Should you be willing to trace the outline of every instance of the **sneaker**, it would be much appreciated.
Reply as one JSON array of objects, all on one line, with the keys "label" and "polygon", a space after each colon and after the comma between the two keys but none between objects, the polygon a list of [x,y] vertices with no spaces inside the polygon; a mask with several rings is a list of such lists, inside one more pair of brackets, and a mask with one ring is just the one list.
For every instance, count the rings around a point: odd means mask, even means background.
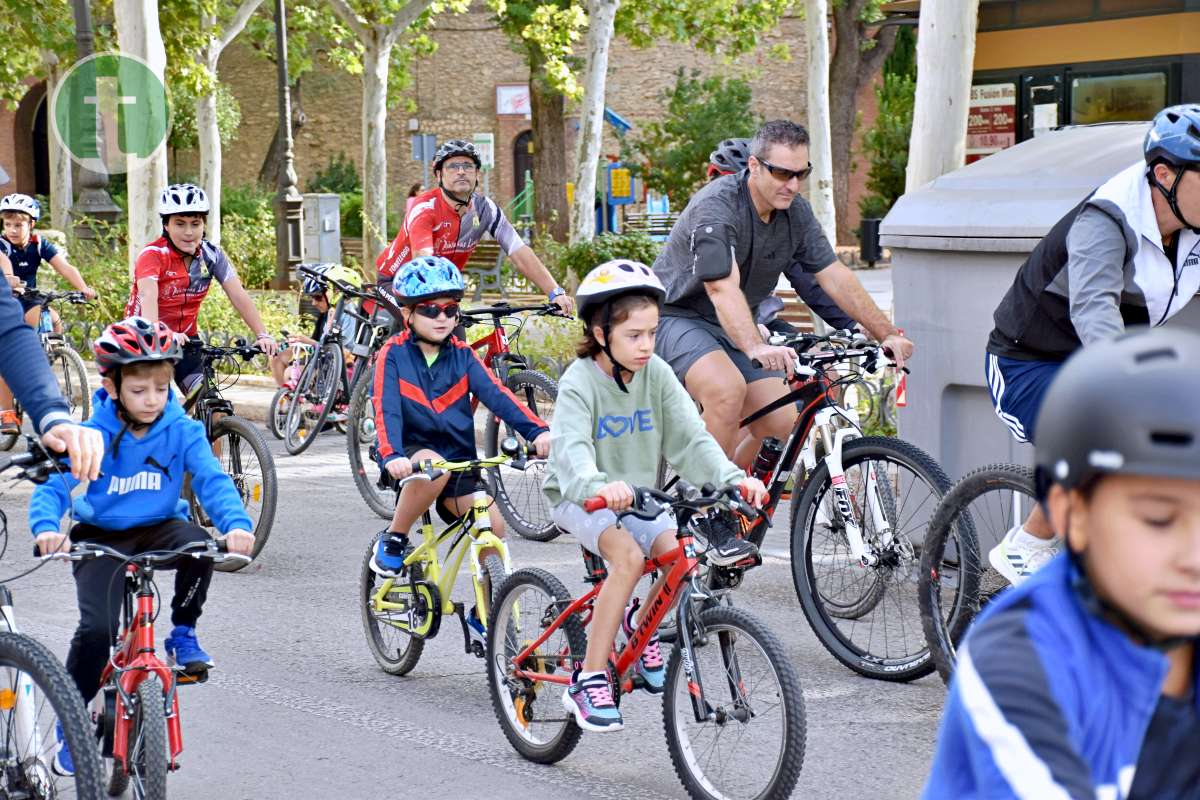
[{"label": "sneaker", "polygon": [[182,667],[184,672],[189,674],[203,672],[215,665],[210,657],[199,644],[194,627],[182,626],[175,626],[164,642],[164,649],[177,667]]},{"label": "sneaker", "polygon": [[376,544],[369,566],[371,570],[381,577],[390,578],[400,577],[404,570],[404,561],[411,552],[407,535],[384,532],[389,534],[380,537]]},{"label": "sneaker", "polygon": [[565,709],[574,715],[575,720],[579,727],[587,731],[600,732],[617,731],[623,729],[623,721],[614,701],[608,681],[604,673],[595,674],[581,680],[579,671],[576,671],[571,684],[562,695],[562,703]]},{"label": "sneaker", "polygon": [[1049,540],[1041,540],[1026,533],[1021,525],[1017,525],[1008,531],[1000,542],[989,553],[989,561],[992,567],[1014,586],[1020,585],[1061,551],[1061,544],[1057,539]]},{"label": "sneaker", "polygon": [[0,412],[0,434],[11,435],[19,434],[21,421],[15,410],[10,409]]},{"label": "sneaker", "polygon": [[722,514],[703,519],[704,531],[710,547],[704,552],[708,563],[718,566],[729,566],[747,559],[757,559],[759,555],[758,548],[752,543],[738,536],[740,525],[732,522],[728,515]]},{"label": "sneaker", "polygon": [[61,722],[55,722],[55,732],[57,743],[57,748],[51,764],[52,771],[63,777],[73,777],[75,772],[71,753],[65,740]]},{"label": "sneaker", "polygon": [[[663,658],[658,635],[655,633],[646,645],[635,669],[636,673],[642,677],[647,693],[656,695],[663,693],[665,684],[665,662]],[[626,640],[631,636],[635,628],[634,622],[636,611],[639,605],[639,600],[635,597],[633,601],[627,608],[624,617],[622,627]]]}]

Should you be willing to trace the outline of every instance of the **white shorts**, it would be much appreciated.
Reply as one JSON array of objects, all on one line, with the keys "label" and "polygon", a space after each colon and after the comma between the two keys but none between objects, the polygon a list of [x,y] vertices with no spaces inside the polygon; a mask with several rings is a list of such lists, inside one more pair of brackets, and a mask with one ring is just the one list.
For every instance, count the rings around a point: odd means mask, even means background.
[{"label": "white shorts", "polygon": [[[617,515],[607,508],[592,513],[584,510],[582,506],[568,501],[563,501],[552,510],[552,520],[562,530],[575,536],[582,546],[596,555],[601,555],[598,542],[602,532],[618,523]],[[673,515],[669,510],[653,520],[645,520],[629,515],[620,520],[621,527],[627,530],[647,558],[651,555],[654,541],[664,532],[676,530],[677,525]]]}]

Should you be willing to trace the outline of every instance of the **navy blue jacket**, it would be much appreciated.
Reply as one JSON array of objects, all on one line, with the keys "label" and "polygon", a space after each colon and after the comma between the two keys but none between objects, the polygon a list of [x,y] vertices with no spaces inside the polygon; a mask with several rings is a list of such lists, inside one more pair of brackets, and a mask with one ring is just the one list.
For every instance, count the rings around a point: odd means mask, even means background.
[{"label": "navy blue jacket", "polygon": [[452,336],[443,345],[440,353],[432,365],[428,365],[419,345],[404,331],[388,340],[377,356],[373,388],[375,403],[379,456],[383,463],[405,455],[405,450],[418,447],[431,449],[447,460],[469,460],[477,457],[471,395],[478,397],[487,407],[529,441],[548,430],[548,425],[529,410],[488,370],[468,344]]}]

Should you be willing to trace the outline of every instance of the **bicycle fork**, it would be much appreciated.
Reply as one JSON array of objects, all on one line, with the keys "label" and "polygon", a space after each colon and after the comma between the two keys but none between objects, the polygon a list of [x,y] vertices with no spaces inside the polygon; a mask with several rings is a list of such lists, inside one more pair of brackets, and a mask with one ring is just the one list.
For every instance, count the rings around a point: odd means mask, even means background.
[{"label": "bicycle fork", "polygon": [[[1,672],[4,676],[0,685],[0,719],[5,731],[11,731],[11,737],[5,737],[3,758],[8,762],[22,754],[39,754],[44,748],[39,746],[42,737],[37,724],[33,681],[27,673],[7,667]],[[6,586],[0,586],[0,624],[6,632],[19,633],[12,604],[12,594]]]},{"label": "bicycle fork", "polygon": [[[852,556],[862,567],[872,567],[879,563],[880,557],[874,546],[869,549],[863,537],[862,528],[855,514],[855,498],[847,485],[842,460],[842,450],[845,440],[859,437],[857,430],[845,428],[833,433],[830,425],[822,425],[819,431],[826,454],[823,459],[829,473],[835,513],[842,523]],[[867,461],[864,491],[864,517],[869,514],[873,529],[877,532],[879,549],[884,551],[893,544],[894,534],[879,492],[879,479],[874,463]]]}]

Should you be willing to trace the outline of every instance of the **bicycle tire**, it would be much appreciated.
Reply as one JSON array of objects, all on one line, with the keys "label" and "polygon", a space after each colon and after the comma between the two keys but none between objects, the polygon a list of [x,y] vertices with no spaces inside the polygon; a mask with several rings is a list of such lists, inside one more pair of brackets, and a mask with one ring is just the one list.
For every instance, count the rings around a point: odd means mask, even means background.
[{"label": "bicycle tire", "polygon": [[[817,581],[817,567],[844,560],[853,575],[862,568],[849,560],[848,543],[846,557],[813,552],[812,532],[817,518],[816,511],[831,485],[827,465],[821,460],[806,483],[798,503],[791,534],[791,559],[794,585],[804,613],[817,639],[839,662],[865,677],[894,682],[907,682],[927,675],[935,669],[922,633],[910,643],[904,623],[911,616],[914,628],[920,624],[917,603],[917,547],[905,529],[911,523],[919,531],[922,546],[927,522],[924,514],[933,514],[934,505],[949,491],[951,484],[939,465],[920,449],[902,440],[884,437],[863,437],[846,442],[842,452],[843,469],[850,476],[855,466],[879,460],[902,467],[929,489],[929,496],[909,512],[904,503],[911,494],[911,487],[899,487],[900,496],[898,504],[893,487],[887,515],[894,532],[896,546],[879,553],[880,561],[870,568],[866,592],[877,591],[876,581],[887,582],[875,606],[862,619],[829,612],[822,591],[823,580]],[[883,621],[883,641],[874,635],[875,614],[885,614],[893,603],[900,609],[900,623]],[[865,647],[851,638],[858,624],[870,625]],[[891,644],[898,630],[903,649],[899,655],[893,654]],[[846,543],[831,524],[833,545]],[[845,634],[835,620],[845,620],[849,631]],[[863,526],[864,540],[871,534],[867,526]],[[913,596],[908,598],[908,582]]]},{"label": "bicycle tire", "polygon": [[355,485],[367,506],[379,517],[390,521],[394,513],[396,494],[389,489],[380,488],[374,475],[379,473],[379,466],[369,457],[369,449],[375,441],[373,401],[370,396],[371,382],[364,371],[353,390],[348,415],[347,448],[351,470]]},{"label": "bicycle tire", "polygon": [[[385,644],[370,605],[370,600],[376,589],[376,582],[384,580],[369,567],[377,543],[386,533],[380,532],[372,541],[361,563],[358,602],[365,634],[369,648],[379,667],[387,674],[398,676],[405,675],[415,667],[423,652],[424,640],[413,636],[407,636],[407,645],[402,649],[395,649],[395,653]],[[423,567],[418,563],[409,566],[414,580],[419,581],[423,579]],[[430,614],[440,614],[440,609],[429,609]],[[388,625],[393,630],[404,630]]]},{"label": "bicycle tire", "polygon": [[843,405],[858,412],[860,420],[871,420],[876,412],[877,402],[876,387],[869,381],[860,375],[854,380],[842,386]]},{"label": "bicycle tire", "polygon": [[882,388],[880,401],[878,407],[878,418],[880,423],[885,426],[889,426],[895,428],[897,424],[897,415],[895,399],[895,384],[889,384]]},{"label": "bicycle tire", "polygon": [[[707,720],[705,724],[738,726],[736,743],[741,744],[753,721],[761,731],[773,709],[753,711],[752,694],[765,680],[745,682],[741,668],[746,656],[738,656],[735,666],[723,649],[732,650],[741,638],[753,641],[766,664],[777,678],[777,695],[768,694],[782,712],[780,749],[773,766],[761,747],[746,741],[748,770],[736,770],[737,796],[764,800],[790,797],[803,767],[806,738],[806,714],[800,681],[782,643],[766,625],[743,609],[727,606],[717,606],[700,611],[697,625],[704,633],[704,645],[693,644],[693,663],[704,687],[706,703],[714,708],[718,720],[726,713],[725,721]],[[677,775],[690,797],[706,800],[722,800],[729,795],[718,789],[687,729],[687,724],[697,725],[692,709],[686,672],[682,667],[681,646],[673,647],[667,669],[663,707],[663,721],[670,757]],[[724,666],[724,676],[704,673],[702,666],[707,650],[715,645]],[[763,787],[753,795],[746,794],[746,783],[752,775],[767,775]],[[728,706],[712,702],[719,695],[728,698]],[[739,711],[747,715],[745,719],[738,719]],[[738,669],[735,677],[730,675],[731,669]],[[744,702],[750,709],[738,708]]]},{"label": "bicycle tire", "polygon": [[[511,479],[506,485],[503,475],[505,467],[489,470],[489,488],[506,522],[523,538],[541,542],[551,541],[561,533],[552,520],[548,501],[540,490],[545,467],[531,476],[532,469],[518,475],[509,473],[521,479],[520,489],[514,488],[519,484]],[[521,370],[511,374],[506,381],[507,388],[532,412],[549,424],[558,390],[557,383],[544,374],[533,370]],[[493,414],[489,414],[484,434],[486,457],[491,458],[500,454],[500,445],[503,439],[510,436],[522,441],[521,437]]]},{"label": "bicycle tire", "polygon": [[[56,372],[60,391],[67,401],[73,419],[82,422],[90,417],[90,403],[91,395],[84,363],[80,355],[69,346],[61,345],[51,349],[49,356],[52,371]],[[61,362],[62,372],[60,377],[55,369],[56,361]]]},{"label": "bicycle tire", "polygon": [[[166,784],[169,764],[163,687],[157,675],[148,675],[136,689],[136,705],[129,729],[129,742],[127,750],[129,769],[129,782],[133,784],[134,796],[138,800],[166,800]],[[122,768],[114,760],[113,771]]]},{"label": "bicycle tire", "polygon": [[[509,662],[526,640],[533,641],[541,635],[543,620],[553,617],[552,608],[563,609],[571,600],[571,595],[559,579],[542,569],[528,568],[515,571],[500,588],[489,623],[489,631],[505,629],[505,636],[489,635],[487,642],[488,683],[494,713],[506,738],[516,751],[527,760],[542,764],[556,763],[571,753],[577,745],[582,732],[571,715],[563,715],[558,685],[517,678],[510,675]],[[574,614],[558,628],[560,639],[551,638],[547,643],[549,655],[541,655],[538,666],[542,672],[559,669],[573,670],[584,654],[587,642],[579,616]],[[532,727],[535,704],[549,706],[550,717],[545,726],[538,724],[538,730],[548,730],[551,724],[562,723],[542,741],[534,741]],[[549,604],[521,601],[527,587],[542,592]],[[528,618],[529,631],[519,622]],[[514,623],[510,617],[515,611],[519,620]],[[509,619],[502,626],[501,618]]]},{"label": "bicycle tire", "polygon": [[307,449],[321,432],[335,401],[344,378],[344,355],[339,341],[326,341],[320,347],[306,366],[297,384],[285,423],[284,432],[285,447],[290,455],[299,455]]},{"label": "bicycle tire", "polygon": [[[39,763],[39,777],[74,782],[75,797],[88,800],[99,800],[103,795],[103,771],[89,717],[73,681],[55,656],[42,643],[19,633],[3,632],[0,636],[0,668],[10,668],[27,675],[42,697],[33,699],[36,707],[48,704],[63,729],[63,735],[74,761],[75,773],[73,778],[63,778],[53,773],[32,752],[27,759],[17,753],[20,769],[27,769],[30,761]],[[7,727],[2,732],[6,738],[9,733]],[[50,730],[45,733],[52,738],[54,733]]]},{"label": "bicycle tire", "polygon": [[291,406],[290,399],[293,391],[286,387],[280,387],[273,396],[267,415],[267,429],[276,440],[284,440],[284,425],[286,424],[287,410]]},{"label": "bicycle tire", "polygon": [[482,570],[487,608],[479,612],[479,616],[486,626],[491,614],[491,610],[495,605],[495,601],[498,596],[499,589],[507,578],[507,571],[501,558],[497,555],[489,555],[483,559]]},{"label": "bicycle tire", "polygon": [[[1013,464],[994,464],[972,471],[957,482],[941,501],[930,523],[922,553],[919,588],[919,599],[924,633],[935,667],[943,681],[948,684],[953,673],[957,647],[973,620],[992,597],[1007,584],[986,562],[980,546],[978,524],[968,509],[987,493],[1008,491],[1018,492],[1035,500],[1033,472],[1030,468]],[[957,553],[957,591],[950,605],[950,614],[944,614],[943,575],[954,574],[955,558],[947,553],[948,549]]]}]

